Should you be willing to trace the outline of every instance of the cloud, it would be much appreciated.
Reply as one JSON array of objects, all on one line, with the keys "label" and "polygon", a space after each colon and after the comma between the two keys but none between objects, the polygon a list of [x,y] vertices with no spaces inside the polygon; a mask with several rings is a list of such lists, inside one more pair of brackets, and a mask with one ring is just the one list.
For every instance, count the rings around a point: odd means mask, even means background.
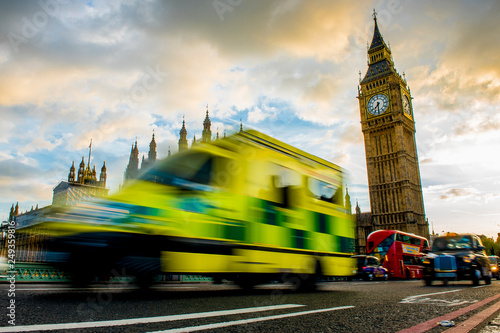
[{"label": "cloud", "polygon": [[453,129],[454,135],[459,136],[474,135],[479,133],[483,134],[487,132],[498,132],[500,129],[500,115],[496,114],[492,116],[488,117],[488,115],[477,113],[464,119],[460,122],[455,125]]},{"label": "cloud", "polygon": [[[359,106],[357,99],[358,71],[366,72],[366,45],[373,33],[372,8],[377,7],[379,26],[386,42],[390,42],[397,70],[405,72],[413,97],[422,182],[425,188],[427,213],[447,221],[447,215],[436,212],[434,204],[440,204],[451,210],[455,201],[463,205],[470,199],[496,200],[490,185],[496,179],[498,160],[492,152],[498,151],[499,133],[500,71],[498,63],[500,27],[497,23],[498,2],[485,0],[480,2],[381,1],[316,1],[282,0],[227,2],[231,8],[221,13],[212,0],[154,1],[127,0],[63,2],[50,13],[44,7],[48,0],[25,2],[0,2],[0,65],[2,72],[0,79],[1,145],[0,170],[8,170],[2,180],[6,195],[50,196],[39,191],[66,177],[71,163],[87,156],[89,140],[93,140],[93,156],[96,166],[106,160],[110,186],[116,187],[122,179],[131,144],[137,139],[141,154],[146,152],[154,129],[160,159],[166,156],[169,146],[175,153],[183,114],[190,139],[201,132],[207,103],[214,130],[238,130],[241,118],[245,128],[255,128],[321,157],[342,165],[350,172],[354,185],[352,197],[359,199],[365,209],[369,206],[363,138],[359,122]],[[26,167],[37,168],[40,178],[29,178]],[[23,37],[15,46],[8,34]],[[29,179],[33,187],[18,180]]]},{"label": "cloud", "polygon": [[4,179],[4,184],[6,184],[6,179],[26,179],[24,178],[36,179],[38,176],[38,168],[35,166],[30,166],[13,159],[9,159],[5,160],[0,160],[0,169],[2,172],[1,178]]},{"label": "cloud", "polygon": [[470,189],[457,189],[453,188],[455,189],[450,189],[440,196],[440,198],[444,200],[456,198],[467,197],[473,197],[477,195],[477,191]]}]

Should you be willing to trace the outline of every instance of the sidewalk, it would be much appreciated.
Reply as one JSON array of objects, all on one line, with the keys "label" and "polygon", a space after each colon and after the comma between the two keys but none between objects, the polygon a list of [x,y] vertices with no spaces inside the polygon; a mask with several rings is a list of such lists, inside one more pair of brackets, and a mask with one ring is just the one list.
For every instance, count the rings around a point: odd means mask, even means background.
[{"label": "sidewalk", "polygon": [[487,326],[486,326],[479,331],[481,333],[496,333],[500,332],[500,315],[497,316],[497,317],[492,320],[488,322]]},{"label": "sidewalk", "polygon": [[[470,332],[489,333],[496,333],[500,332],[500,301],[496,301],[493,305],[489,305],[487,308],[476,314],[471,317],[465,321],[460,323],[456,326],[443,332],[452,333],[466,333]],[[476,329],[476,327],[480,327],[485,324],[487,325],[480,329]],[[491,319],[492,315],[494,317]]]}]

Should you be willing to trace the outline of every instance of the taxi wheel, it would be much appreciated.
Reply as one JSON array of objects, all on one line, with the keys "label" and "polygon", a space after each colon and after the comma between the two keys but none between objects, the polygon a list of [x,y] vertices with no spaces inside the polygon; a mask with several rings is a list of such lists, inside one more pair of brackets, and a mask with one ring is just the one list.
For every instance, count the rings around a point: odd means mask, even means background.
[{"label": "taxi wheel", "polygon": [[484,277],[485,283],[487,285],[491,284],[491,275],[488,275]]},{"label": "taxi wheel", "polygon": [[430,278],[424,278],[424,282],[426,286],[431,286],[432,284],[432,279]]},{"label": "taxi wheel", "polygon": [[474,269],[472,273],[472,283],[474,286],[478,286],[480,283],[480,278],[481,274],[479,270],[478,269]]}]

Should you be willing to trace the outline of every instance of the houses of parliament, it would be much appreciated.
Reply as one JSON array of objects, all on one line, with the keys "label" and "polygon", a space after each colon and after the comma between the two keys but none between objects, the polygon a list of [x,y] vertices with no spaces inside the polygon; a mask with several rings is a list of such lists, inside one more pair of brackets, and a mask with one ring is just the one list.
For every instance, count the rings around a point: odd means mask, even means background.
[{"label": "houses of parliament", "polygon": [[[124,181],[136,178],[140,170],[149,166],[155,162],[157,158],[157,154],[156,149],[157,145],[155,139],[154,132],[149,146],[149,150],[147,160],[144,155],[139,169],[139,151],[137,145],[137,140],[132,146],[128,164],[125,171],[124,177]],[[211,122],[209,116],[208,105],[207,108],[206,115],[203,124],[202,139],[198,142],[206,143],[210,143],[212,139]],[[182,127],[179,133],[178,150],[180,152],[188,149],[187,130],[185,124],[185,120],[183,119]],[[197,144],[196,136],[193,137],[192,145]],[[216,139],[220,138],[218,132],[216,134]],[[171,155],[170,148],[167,156]]]},{"label": "houses of parliament", "polygon": [[[416,234],[429,239],[429,225],[425,216],[424,205],[416,144],[414,112],[410,88],[405,78],[398,73],[395,67],[391,49],[386,45],[378,26],[376,14],[374,12],[374,34],[367,51],[368,61],[368,68],[364,77],[359,79],[358,96],[361,125],[364,140],[371,211],[363,213],[356,203],[355,214],[357,237],[356,252],[362,254],[366,253],[366,239],[369,233],[381,229],[393,229]],[[53,204],[71,205],[75,201],[87,196],[107,195],[106,183],[107,171],[104,163],[98,180],[96,176],[95,166],[91,170],[89,162],[86,168],[83,157],[77,173],[73,161],[67,181],[62,182],[54,188]],[[157,158],[156,144],[154,132],[149,147],[148,157],[143,156],[141,164],[139,168],[139,152],[136,141],[132,146],[129,161],[124,173],[124,182],[136,178],[140,170],[154,163]],[[18,205],[13,205],[9,220],[16,218],[18,227],[29,225],[43,208],[20,214]],[[206,115],[203,124],[201,142],[208,143],[212,141],[211,123],[207,107]],[[179,152],[188,149],[187,131],[184,119],[179,134],[178,148]],[[198,143],[195,136],[191,144]]]}]

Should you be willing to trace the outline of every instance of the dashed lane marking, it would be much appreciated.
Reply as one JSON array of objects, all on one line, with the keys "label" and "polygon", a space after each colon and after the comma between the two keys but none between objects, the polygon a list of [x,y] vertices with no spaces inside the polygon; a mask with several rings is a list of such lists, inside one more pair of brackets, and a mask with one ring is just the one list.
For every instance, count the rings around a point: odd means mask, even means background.
[{"label": "dashed lane marking", "polygon": [[273,320],[291,317],[298,316],[320,313],[324,312],[340,310],[345,309],[353,308],[356,306],[342,306],[338,307],[321,309],[299,312],[295,312],[286,314],[263,317],[240,320],[234,321],[211,324],[196,326],[178,328],[160,331],[150,332],[151,333],[172,333],[189,332],[193,332],[203,330],[207,330],[226,327],[246,324],[264,321]]},{"label": "dashed lane marking", "polygon": [[306,305],[294,304],[285,304],[283,305],[278,305],[246,308],[230,310],[214,311],[197,313],[151,317],[117,320],[90,322],[67,323],[57,324],[29,325],[23,326],[0,327],[0,332],[21,332],[36,331],[59,330],[105,327],[154,323],[189,319],[193,319],[222,316],[257,312],[302,307]]}]

